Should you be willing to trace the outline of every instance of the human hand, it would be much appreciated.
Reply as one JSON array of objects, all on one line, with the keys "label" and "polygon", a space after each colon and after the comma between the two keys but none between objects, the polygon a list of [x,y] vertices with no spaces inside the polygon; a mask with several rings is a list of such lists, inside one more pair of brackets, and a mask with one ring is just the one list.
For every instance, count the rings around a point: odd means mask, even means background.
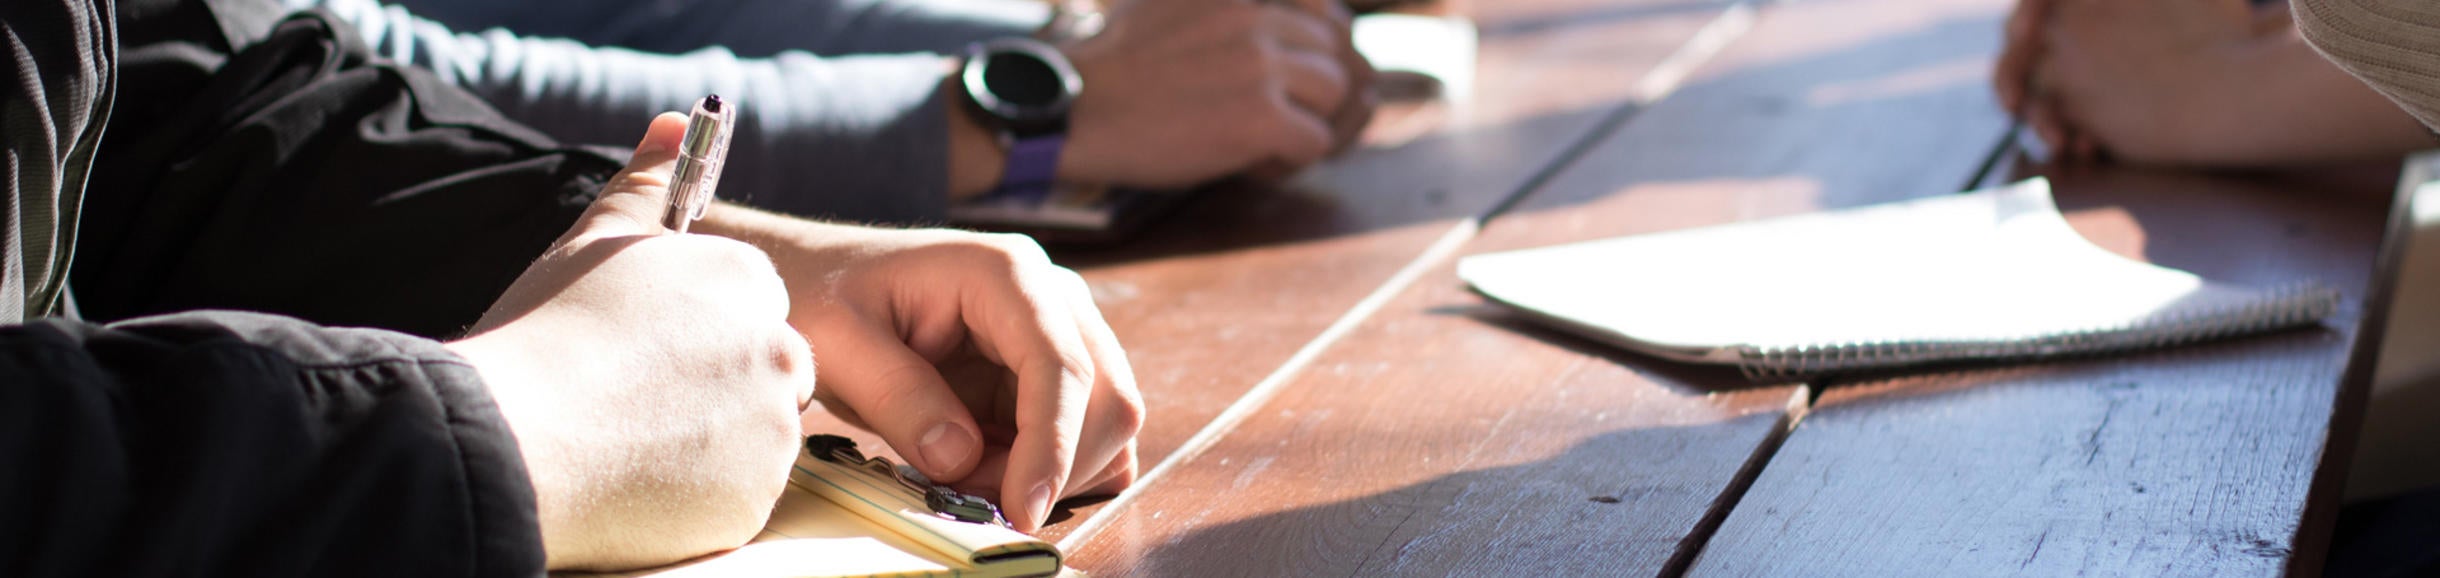
[{"label": "human hand", "polygon": [[1353,14],[1349,6],[1341,0],[1292,0],[1291,3],[1302,8],[1311,14],[1324,17],[1334,24],[1339,35],[1339,49],[1335,58],[1347,74],[1348,86],[1341,102],[1330,116],[1334,144],[1333,153],[1343,152],[1357,143],[1379,104],[1379,96],[1373,88],[1378,72],[1356,48],[1353,38]]},{"label": "human hand", "polygon": [[1153,188],[1177,188],[1260,168],[1272,173],[1293,172],[1353,143],[1371,117],[1371,67],[1352,49],[1348,12],[1334,0],[1298,0],[1300,6],[1241,0],[1186,1],[1124,1],[1112,6],[1101,34],[1061,47],[1086,81],[1070,116],[1069,140],[1058,169],[1062,180]]},{"label": "human hand", "polygon": [[818,399],[841,419],[874,430],[905,459],[933,479],[997,500],[1013,524],[1027,532],[1041,527],[1053,502],[1065,497],[1117,492],[1132,483],[1138,471],[1134,440],[1144,412],[1125,354],[1077,275],[1050,262],[1026,237],[943,230],[887,230],[810,222],[724,205],[708,214],[700,229],[749,241],[772,254],[794,302],[790,323],[802,331],[822,358]]},{"label": "human hand", "polygon": [[[1313,14],[1324,16],[1339,24],[1342,48],[1336,58],[1347,72],[1349,81],[1343,101],[1329,119],[1333,135],[1332,155],[1343,153],[1359,143],[1379,104],[1379,93],[1373,89],[1379,73],[1356,48],[1352,35],[1352,15],[1350,7],[1340,0],[1293,0],[1294,4]],[[1248,172],[1248,176],[1259,181],[1279,181],[1291,176],[1304,167],[1274,160],[1259,164]]]},{"label": "human hand", "polygon": [[672,112],[655,119],[627,169],[615,177],[573,227],[524,273],[476,324],[468,338],[447,345],[478,368],[516,438],[535,489],[547,557],[551,568],[625,569],[668,563],[745,543],[761,527],[783,489],[800,440],[799,412],[809,405],[815,367],[805,340],[784,322],[790,310],[785,289],[765,254],[734,240],[700,235],[673,235],[659,224],[685,118]]},{"label": "human hand", "polygon": [[2021,0],[2007,23],[2005,46],[1995,68],[1995,89],[2003,105],[2036,132],[2061,158],[2092,161],[2104,154],[2135,162],[2176,164],[2214,161],[2213,148],[2226,146],[2225,139],[2262,139],[2276,136],[2228,134],[2247,121],[2239,96],[2263,81],[2248,66],[2262,38],[2283,31],[2277,20],[2258,16],[2245,0]]}]

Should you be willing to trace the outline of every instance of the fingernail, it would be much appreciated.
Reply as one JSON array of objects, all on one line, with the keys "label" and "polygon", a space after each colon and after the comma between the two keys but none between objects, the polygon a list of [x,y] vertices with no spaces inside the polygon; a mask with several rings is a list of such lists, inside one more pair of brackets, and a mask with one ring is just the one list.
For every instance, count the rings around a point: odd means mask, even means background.
[{"label": "fingernail", "polygon": [[943,422],[930,429],[918,440],[918,444],[927,464],[931,466],[934,473],[947,472],[962,464],[965,459],[972,454],[975,443],[973,436],[951,422]]},{"label": "fingernail", "polygon": [[1029,495],[1028,504],[1030,516],[1037,527],[1046,525],[1050,507],[1052,492],[1050,481],[1045,481],[1037,484]]}]

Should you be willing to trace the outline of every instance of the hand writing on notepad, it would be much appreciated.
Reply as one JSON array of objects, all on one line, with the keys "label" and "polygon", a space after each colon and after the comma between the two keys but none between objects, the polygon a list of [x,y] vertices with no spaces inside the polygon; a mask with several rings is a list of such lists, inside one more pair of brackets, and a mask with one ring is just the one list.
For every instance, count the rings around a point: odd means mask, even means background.
[{"label": "hand writing on notepad", "polygon": [[615,178],[589,212],[494,305],[468,338],[450,346],[480,369],[525,456],[551,567],[612,569],[659,565],[742,544],[754,535],[780,494],[800,439],[795,417],[818,396],[834,413],[873,429],[932,479],[995,498],[1018,529],[1037,530],[1058,498],[1123,490],[1136,476],[1135,444],[1143,410],[1127,360],[1079,276],[1050,262],[1029,239],[955,231],[882,229],[818,223],[723,205],[713,207],[694,230],[747,241],[751,246],[703,235],[670,235],[658,225],[683,117],[657,118],[628,170]]},{"label": "hand writing on notepad", "polygon": [[656,119],[631,163],[566,234],[522,275],[477,323],[470,337],[448,345],[478,369],[516,439],[536,495],[537,515],[550,567],[614,569],[661,564],[740,544],[754,535],[782,491],[799,440],[797,418],[813,388],[813,364],[805,341],[785,324],[790,304],[767,256],[745,244],[707,236],[670,234],[659,224],[684,122],[675,114]]}]

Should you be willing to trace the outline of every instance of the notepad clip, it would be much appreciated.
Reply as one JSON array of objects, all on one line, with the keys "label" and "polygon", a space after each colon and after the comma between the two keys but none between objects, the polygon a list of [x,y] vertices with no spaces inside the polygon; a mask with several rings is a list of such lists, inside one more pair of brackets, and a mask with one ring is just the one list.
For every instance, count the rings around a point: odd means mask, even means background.
[{"label": "notepad clip", "polygon": [[854,441],[841,436],[822,434],[806,437],[806,450],[816,458],[853,467],[863,468],[896,481],[901,485],[923,496],[925,505],[936,514],[949,519],[971,523],[1009,526],[999,508],[987,499],[933,483],[919,471],[909,465],[896,464],[885,458],[864,456],[857,448]]}]

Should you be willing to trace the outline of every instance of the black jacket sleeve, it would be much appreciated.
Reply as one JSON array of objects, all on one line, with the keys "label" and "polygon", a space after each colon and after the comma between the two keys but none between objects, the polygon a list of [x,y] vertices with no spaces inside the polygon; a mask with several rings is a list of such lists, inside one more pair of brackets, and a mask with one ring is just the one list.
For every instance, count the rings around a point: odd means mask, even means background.
[{"label": "black jacket sleeve", "polygon": [[519,576],[540,574],[544,560],[531,488],[516,442],[473,368],[435,342],[381,330],[323,328],[285,317],[212,311],[146,318],[104,326],[56,320],[0,328],[0,576]]},{"label": "black jacket sleeve", "polygon": [[[281,314],[324,325],[381,328],[441,339],[457,334],[472,323],[584,210],[622,161],[553,141],[500,115],[474,96],[423,71],[378,58],[327,13],[308,12],[277,20],[284,12],[277,0],[125,0],[119,3],[122,45],[119,96],[87,190],[72,276],[73,296],[87,319],[115,320],[204,308]],[[635,119],[638,137],[648,118]]]}]

